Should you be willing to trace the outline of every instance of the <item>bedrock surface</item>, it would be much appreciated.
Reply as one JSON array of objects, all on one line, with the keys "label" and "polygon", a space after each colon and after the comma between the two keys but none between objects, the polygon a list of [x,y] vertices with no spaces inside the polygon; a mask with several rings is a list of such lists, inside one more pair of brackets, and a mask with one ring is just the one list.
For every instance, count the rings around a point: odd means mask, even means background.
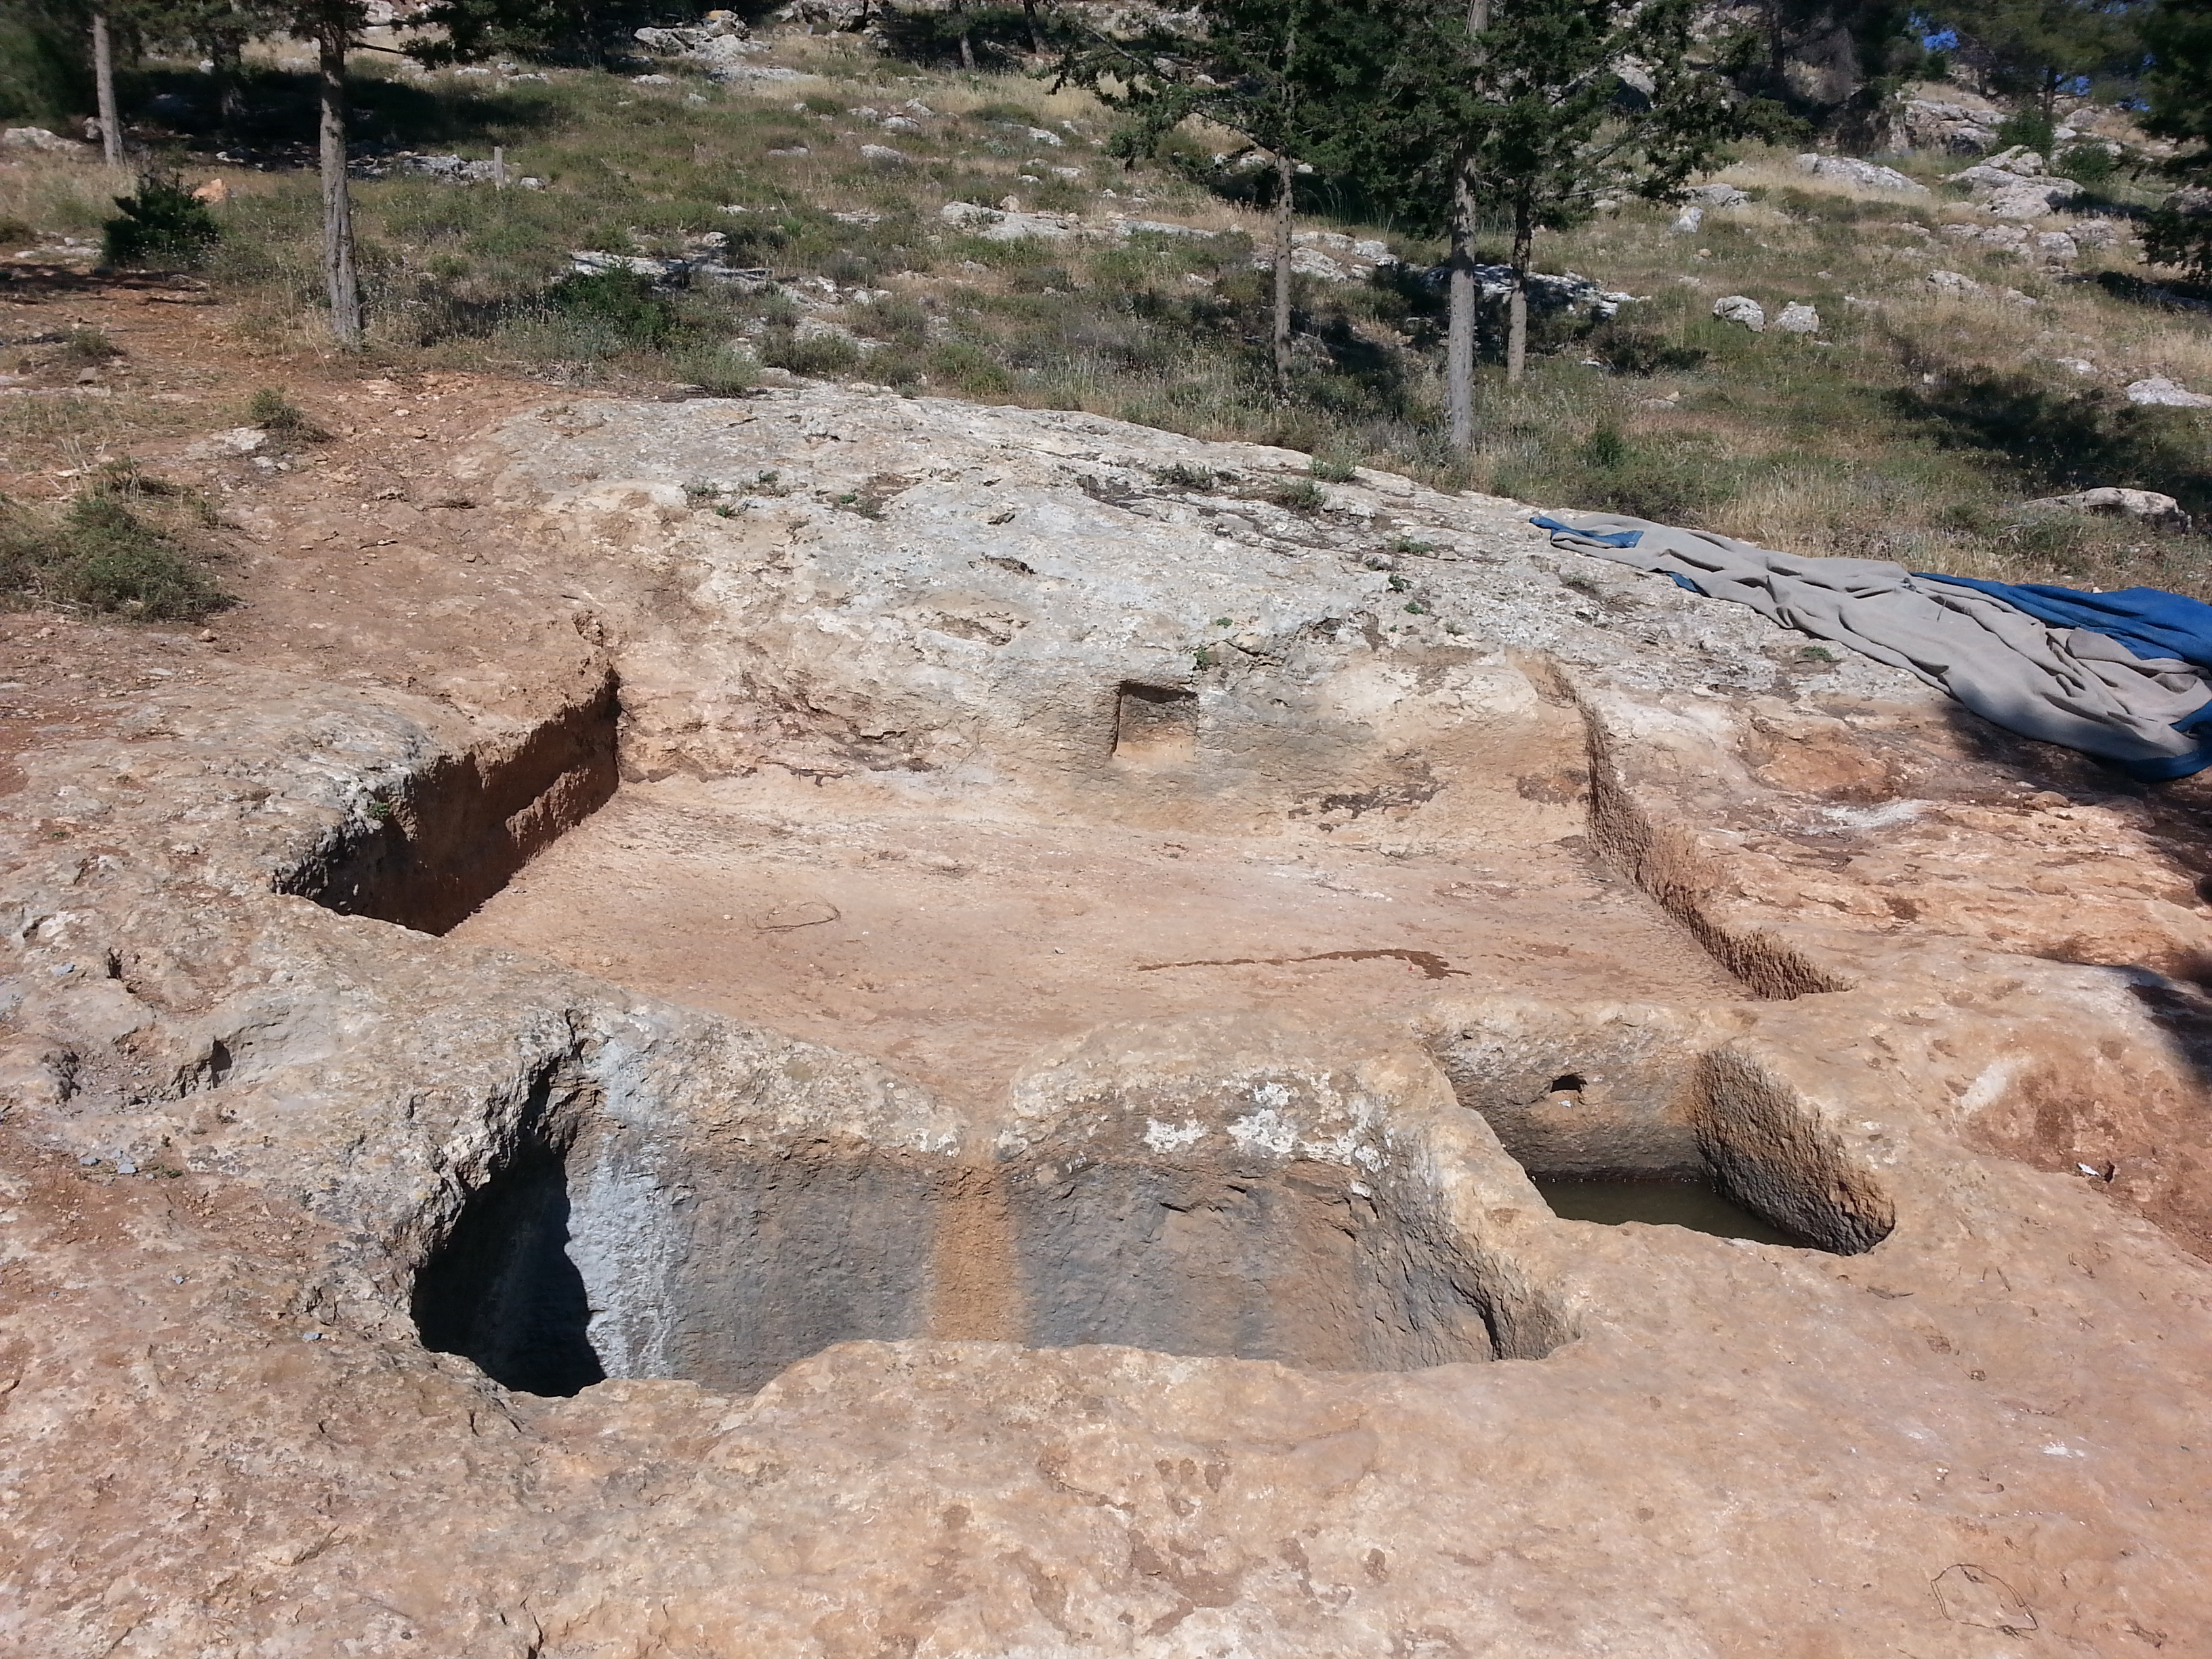
[{"label": "bedrock surface", "polygon": [[[46,1655],[949,1655],[2083,1656],[2206,1653],[2212,1199],[2204,793],[2138,785],[1972,723],[1903,676],[1823,659],[1751,617],[1546,545],[1518,505],[1364,472],[1306,512],[1273,504],[1308,458],[1060,415],[824,389],[669,405],[577,400],[519,413],[452,455],[434,487],[477,501],[489,562],[361,594],[305,655],[273,586],[229,652],[85,706],[0,776],[6,953],[0,1040],[0,1646]],[[1556,1218],[1530,1176],[1705,1181],[1790,1243]],[[379,672],[398,641],[453,669],[420,684]]]}]

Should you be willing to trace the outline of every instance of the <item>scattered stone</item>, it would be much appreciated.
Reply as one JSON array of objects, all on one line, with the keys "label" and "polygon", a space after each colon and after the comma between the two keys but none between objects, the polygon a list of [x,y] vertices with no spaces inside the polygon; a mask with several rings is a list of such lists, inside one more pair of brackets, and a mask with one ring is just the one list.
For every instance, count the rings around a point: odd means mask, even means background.
[{"label": "scattered stone", "polygon": [[1948,240],[1965,245],[1977,244],[2005,252],[2019,252],[2024,250],[2032,234],[2025,226],[2010,223],[1981,225],[1967,222],[1945,223],[1941,228],[1941,234]]},{"label": "scattered stone", "polygon": [[1808,303],[1791,302],[1785,306],[1772,325],[1778,331],[1802,335],[1816,334],[1822,325],[1816,309]]},{"label": "scattered stone", "polygon": [[91,146],[64,137],[42,127],[28,126],[0,130],[0,147],[30,149],[52,155],[81,156],[89,153]]},{"label": "scattered stone", "polygon": [[1909,147],[1918,149],[1937,149],[1961,155],[1980,155],[1993,148],[2003,113],[1995,109],[1949,100],[1916,99],[1905,102],[1896,120]]},{"label": "scattered stone", "polygon": [[1766,325],[1766,315],[1764,308],[1757,301],[1743,295],[1730,295],[1716,300],[1711,314],[1722,320],[1738,324],[1755,333],[1763,332]]},{"label": "scattered stone", "polygon": [[[1365,281],[1378,268],[1399,264],[1384,242],[1376,239],[1356,239],[1340,233],[1302,230],[1293,234],[1292,270],[1296,273],[1329,282]],[[1255,270],[1273,270],[1274,261],[1273,247],[1256,250],[1250,263]]]},{"label": "scattered stone", "polygon": [[872,165],[880,167],[894,169],[906,167],[909,159],[905,153],[891,147],[875,144],[863,144],[859,150],[861,157]]},{"label": "scattered stone", "polygon": [[2089,360],[2075,357],[2057,357],[2048,360],[2057,366],[2063,368],[2079,376],[2092,376],[2097,373],[2096,365]]},{"label": "scattered stone", "polygon": [[1672,222],[1669,229],[1675,234],[1696,234],[1701,227],[1705,209],[1695,204],[1683,209]]},{"label": "scattered stone", "polygon": [[982,239],[998,242],[1011,242],[1026,239],[1060,240],[1078,234],[1079,223],[1066,215],[988,208],[975,203],[947,202],[938,212],[941,221]]},{"label": "scattered stone", "polygon": [[2049,231],[2037,234],[2033,239],[2035,251],[2040,257],[2055,261],[2069,262],[2079,257],[2081,248],[2075,238],[2063,231]]},{"label": "scattered stone", "polygon": [[2212,408],[2212,397],[2189,392],[2177,382],[2165,376],[2152,376],[2129,384],[2124,391],[2128,401],[2141,404],[2185,408]]},{"label": "scattered stone", "polygon": [[[456,154],[424,155],[410,152],[383,161],[360,163],[349,169],[372,176],[385,176],[395,171],[403,174],[466,185],[498,182],[496,164],[489,160],[464,158]],[[543,189],[544,179],[509,174],[507,183],[520,188]]]},{"label": "scattered stone", "polygon": [[1814,177],[1867,187],[1922,195],[1929,194],[1928,187],[1893,169],[1854,158],[1806,154],[1796,156],[1795,164],[1799,171]]},{"label": "scattered stone", "polygon": [[[747,60],[767,49],[763,43],[751,40],[747,25],[727,12],[716,12],[701,25],[638,28],[633,35],[646,49],[663,55],[679,57],[702,65],[709,77],[720,82],[800,79],[799,71],[756,65]],[[637,77],[651,83],[654,77]]]},{"label": "scattered stone", "polygon": [[1976,202],[1994,216],[2008,219],[2041,218],[2081,194],[2081,186],[2069,179],[2047,176],[2045,160],[2040,154],[2016,145],[1982,163],[1948,177],[1947,182],[1967,185]]},{"label": "scattered stone", "polygon": [[2119,241],[2124,234],[2121,227],[2110,219],[2100,216],[2078,220],[2070,226],[2069,232],[2079,246],[2084,249],[2100,250],[2112,246]]},{"label": "scattered stone", "polygon": [[2033,307],[2039,305],[2041,301],[2016,289],[2008,287],[2001,293],[2000,299],[2007,303],[2026,307]]},{"label": "scattered stone", "polygon": [[663,85],[672,84],[672,77],[661,74],[654,73],[631,77],[634,84],[645,85]]},{"label": "scattered stone", "polygon": [[1999,218],[2021,220],[2044,217],[2080,195],[2081,187],[2069,179],[2052,179],[2024,184],[1990,194],[1983,204],[1988,212]]},{"label": "scattered stone", "polygon": [[1946,270],[1928,272],[1926,280],[1939,291],[1948,295],[1961,297],[1984,292],[1983,285],[1962,273]]},{"label": "scattered stone", "polygon": [[2014,146],[1978,164],[1946,177],[1946,182],[1962,184],[1975,188],[2007,188],[2021,182],[2044,176],[2048,169],[2045,156],[2024,146]]},{"label": "scattered stone", "polygon": [[2162,493],[2131,488],[2100,487],[2069,495],[2033,500],[2027,503],[2027,507],[2077,511],[2121,516],[2142,521],[2188,526],[2189,517],[2174,497]]},{"label": "scattered stone", "polygon": [[1716,209],[1732,209],[1747,205],[1752,199],[1746,191],[1731,185],[1716,182],[1692,187],[1686,191],[1687,199],[1704,207]]},{"label": "scattered stone", "polygon": [[258,427],[246,426],[219,432],[188,446],[184,453],[185,459],[194,460],[211,460],[250,454],[262,448],[268,441],[268,434]]},{"label": "scattered stone", "polygon": [[1063,148],[1065,141],[1060,135],[1047,129],[1031,127],[1025,130],[1030,141],[1052,148]]}]

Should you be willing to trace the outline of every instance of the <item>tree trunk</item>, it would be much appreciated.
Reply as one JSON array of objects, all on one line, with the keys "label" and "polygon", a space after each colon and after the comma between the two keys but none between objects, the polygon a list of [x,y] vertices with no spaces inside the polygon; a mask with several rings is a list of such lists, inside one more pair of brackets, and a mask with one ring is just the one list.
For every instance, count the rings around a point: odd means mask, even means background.
[{"label": "tree trunk", "polygon": [[210,34],[204,45],[213,67],[220,130],[226,137],[236,137],[244,122],[243,38],[234,31],[216,30]]},{"label": "tree trunk", "polygon": [[121,167],[124,159],[123,137],[115,95],[112,46],[107,13],[103,9],[91,13],[91,40],[98,114],[104,160],[109,167]]},{"label": "tree trunk", "polygon": [[1295,165],[1289,155],[1278,154],[1278,199],[1275,204],[1275,245],[1272,342],[1273,368],[1278,398],[1287,397],[1293,367],[1291,349],[1292,285],[1294,245]]},{"label": "tree trunk", "polygon": [[969,22],[964,5],[955,9],[958,28],[958,47],[962,65],[964,70],[974,72],[976,65],[972,43]]},{"label": "tree trunk", "polygon": [[1449,259],[1449,319],[1446,357],[1447,376],[1447,408],[1451,449],[1462,455],[1471,453],[1474,444],[1474,396],[1476,324],[1480,296],[1473,246],[1475,205],[1472,183],[1463,165],[1455,178]]},{"label": "tree trunk", "polygon": [[347,173],[345,88],[347,33],[343,19],[326,21],[319,36],[320,111],[319,134],[324,230],[324,262],[334,337],[342,349],[358,349],[362,340],[363,319],[356,266],[356,252]]},{"label": "tree trunk", "polygon": [[[1462,455],[1471,453],[1474,444],[1474,396],[1476,327],[1480,294],[1475,276],[1473,245],[1478,207],[1469,165],[1463,161],[1455,173],[1449,269],[1449,314],[1446,357],[1449,439],[1453,450]],[[1480,76],[1482,66],[1481,49],[1474,42],[1490,25],[1490,0],[1468,0],[1467,22],[1474,74]]]},{"label": "tree trunk", "polygon": [[1527,346],[1527,276],[1533,239],[1533,226],[1528,203],[1516,202],[1511,266],[1506,375],[1509,384],[1517,383],[1523,376]]},{"label": "tree trunk", "polygon": [[1029,40],[1033,55],[1042,57],[1045,52],[1037,11],[1036,0],[1023,0]]}]

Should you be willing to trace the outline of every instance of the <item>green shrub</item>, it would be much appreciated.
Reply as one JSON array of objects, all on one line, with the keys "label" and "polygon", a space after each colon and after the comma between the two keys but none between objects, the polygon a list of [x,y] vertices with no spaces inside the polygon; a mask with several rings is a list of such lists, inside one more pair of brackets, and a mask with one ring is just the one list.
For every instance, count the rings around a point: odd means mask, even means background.
[{"label": "green shrub", "polygon": [[2031,106],[2016,110],[2004,118],[1996,130],[1995,143],[1999,149],[2023,144],[2040,155],[2050,157],[2055,140],[2055,124],[2052,119]]},{"label": "green shrub", "polygon": [[1613,373],[1646,377],[1663,371],[1679,373],[1696,369],[1709,356],[1704,349],[1676,343],[1652,330],[1610,320],[1598,327],[1586,342],[1591,349]]},{"label": "green shrub", "polygon": [[611,270],[563,276],[548,292],[548,301],[556,312],[579,320],[597,323],[628,343],[641,347],[659,347],[677,332],[678,319],[674,304],[657,291],[650,279],[635,271]]},{"label": "green shrub", "polygon": [[2053,172],[2092,189],[2109,184],[2118,170],[2118,161],[2103,144],[2093,143],[2077,143],[2069,147],[2053,163]]},{"label": "green shrub", "polygon": [[281,446],[292,447],[324,441],[331,435],[276,388],[262,388],[254,392],[246,404],[247,422],[262,429]]},{"label": "green shrub", "polygon": [[1326,506],[1326,493],[1314,478],[1310,477],[1297,479],[1278,487],[1270,492],[1267,498],[1276,505],[1297,512],[1309,513],[1317,511]]},{"label": "green shrub", "polygon": [[751,388],[758,380],[759,364],[749,356],[724,344],[702,343],[671,354],[671,369],[683,380],[716,397],[735,396]]},{"label": "green shrub", "polygon": [[61,355],[64,361],[87,366],[95,366],[112,361],[124,354],[104,331],[95,326],[78,325],[70,330],[64,340]]},{"label": "green shrub", "polygon": [[143,176],[135,195],[113,198],[121,213],[103,226],[103,258],[112,265],[136,268],[188,268],[199,264],[221,238],[221,231],[207,205],[194,198],[174,176],[149,173]]},{"label": "green shrub", "polygon": [[209,515],[198,497],[123,467],[103,474],[61,509],[41,511],[0,499],[0,592],[16,599],[74,611],[153,620],[193,620],[232,603],[211,578],[209,555],[195,544],[179,520],[205,524]]},{"label": "green shrub", "polygon": [[964,341],[945,341],[931,346],[926,359],[927,372],[933,381],[945,384],[966,396],[981,398],[1002,395],[1012,388],[1013,376],[980,347]]},{"label": "green shrub", "polygon": [[1668,441],[1635,442],[1609,421],[1601,421],[1568,459],[1500,467],[1491,483],[1494,492],[1542,504],[1571,502],[1579,507],[1614,512],[1666,523],[1699,524],[1709,508],[1731,496],[1737,484],[1734,471],[1720,462],[1709,441],[1689,435]]},{"label": "green shrub", "polygon": [[1583,447],[1580,458],[1586,466],[1601,471],[1617,471],[1627,463],[1631,456],[1630,447],[1618,428],[1608,422],[1597,426]]},{"label": "green shrub", "polygon": [[842,336],[827,333],[803,338],[792,331],[774,329],[763,337],[758,350],[762,363],[798,374],[825,379],[851,374],[859,368],[864,356],[857,343]]},{"label": "green shrub", "polygon": [[1323,483],[1343,484],[1352,482],[1355,471],[1355,463],[1345,459],[1316,456],[1310,465],[1312,477]]}]

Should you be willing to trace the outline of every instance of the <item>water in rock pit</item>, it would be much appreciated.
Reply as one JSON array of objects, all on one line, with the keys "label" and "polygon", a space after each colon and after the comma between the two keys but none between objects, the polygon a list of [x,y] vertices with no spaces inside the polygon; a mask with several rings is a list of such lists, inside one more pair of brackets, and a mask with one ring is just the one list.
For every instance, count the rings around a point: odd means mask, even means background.
[{"label": "water in rock pit", "polygon": [[1798,1247],[1804,1243],[1743,1208],[1705,1180],[1660,1178],[1588,1179],[1534,1176],[1532,1182],[1557,1217],[1613,1225],[1632,1222],[1677,1226],[1717,1237]]}]

